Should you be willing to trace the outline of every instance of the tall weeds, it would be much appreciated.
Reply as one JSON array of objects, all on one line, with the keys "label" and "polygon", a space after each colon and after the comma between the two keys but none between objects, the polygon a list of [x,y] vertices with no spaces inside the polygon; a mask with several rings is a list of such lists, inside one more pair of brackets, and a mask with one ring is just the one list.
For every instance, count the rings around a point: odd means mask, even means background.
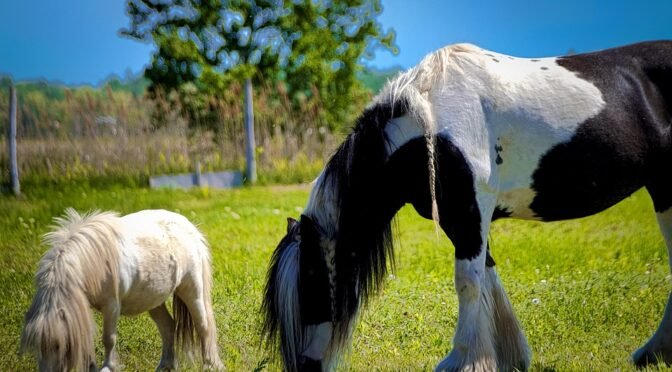
[{"label": "tall weeds", "polygon": [[[231,169],[244,170],[245,138],[241,86],[234,85],[220,95],[195,102],[189,100],[197,99],[187,91],[136,97],[127,92],[111,90],[109,86],[100,89],[82,88],[65,90],[63,97],[49,97],[41,92],[32,90],[19,95],[18,155],[21,178],[58,181],[96,177],[121,177],[145,180],[151,175],[192,171],[196,162],[200,162],[203,171]],[[340,134],[332,132],[324,119],[320,98],[315,94],[291,101],[282,85],[258,88],[254,95],[256,150],[260,183],[306,182],[316,176],[325,161],[340,139]],[[2,120],[0,137],[0,166],[3,171],[3,180],[7,180],[6,120]],[[7,92],[0,92],[0,108],[7,108]],[[193,115],[193,106],[198,108],[199,115]],[[209,122],[209,126],[200,125],[201,120]]]}]

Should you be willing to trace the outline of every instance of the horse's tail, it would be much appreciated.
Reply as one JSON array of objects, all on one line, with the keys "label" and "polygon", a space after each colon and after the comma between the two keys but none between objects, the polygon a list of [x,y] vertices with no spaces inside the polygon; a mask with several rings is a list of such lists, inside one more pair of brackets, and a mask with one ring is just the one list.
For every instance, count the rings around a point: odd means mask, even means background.
[{"label": "horse's tail", "polygon": [[191,359],[199,342],[195,334],[195,324],[187,306],[177,294],[173,294],[173,309],[175,321],[175,338],[178,349],[180,350]]},{"label": "horse's tail", "polygon": [[203,237],[204,255],[202,261],[203,293],[203,297],[207,326],[203,340],[202,351],[205,364],[219,370],[223,369],[223,365],[220,359],[217,343],[217,331],[213,307],[211,291],[212,291],[212,274],[211,259],[207,243]]},{"label": "horse's tail", "polygon": [[200,338],[196,337],[196,325],[193,317],[186,305],[179,296],[174,295],[173,302],[173,308],[176,325],[176,331],[175,335],[178,347],[187,355],[192,356],[196,348],[200,346],[203,363],[218,370],[224,368],[219,356],[217,344],[217,335],[211,296],[212,284],[212,273],[209,250],[206,240],[201,236],[202,252],[202,276],[201,280],[202,286],[202,291],[201,296],[203,303],[203,330]]},{"label": "horse's tail", "polygon": [[21,338],[21,352],[34,352],[39,361],[49,361],[49,368],[61,370],[88,370],[90,365],[95,362],[95,350],[94,346],[95,326],[89,304],[88,295],[98,295],[92,290],[101,286],[101,274],[105,276],[110,268],[110,256],[116,262],[119,254],[100,251],[116,251],[115,239],[118,233],[114,226],[117,215],[113,213],[94,213],[90,215],[80,216],[75,210],[67,209],[65,217],[55,219],[57,226],[53,231],[45,235],[44,239],[51,247],[41,259],[36,276],[37,292],[29,309],[25,316],[25,323]]}]

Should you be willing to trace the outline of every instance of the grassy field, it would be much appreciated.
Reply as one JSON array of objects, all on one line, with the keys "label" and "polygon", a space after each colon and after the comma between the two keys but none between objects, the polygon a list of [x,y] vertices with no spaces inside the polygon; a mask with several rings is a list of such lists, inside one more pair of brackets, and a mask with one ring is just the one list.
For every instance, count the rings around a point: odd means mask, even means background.
[{"label": "grassy field", "polygon": [[[491,236],[493,253],[499,272],[525,330],[533,352],[533,371],[630,370],[629,355],[652,334],[660,320],[671,283],[663,239],[658,231],[650,201],[645,193],[640,192],[599,216],[569,222],[544,224],[518,221],[502,221],[495,223]],[[0,310],[0,371],[31,370],[35,368],[31,357],[18,355],[18,342],[24,314],[33,294],[33,275],[44,247],[40,245],[40,235],[46,232],[53,216],[61,214],[65,207],[72,206],[79,210],[110,209],[125,213],[146,208],[162,208],[180,212],[199,224],[211,242],[215,266],[214,304],[218,325],[218,338],[223,360],[230,371],[249,371],[259,367],[277,371],[277,365],[265,363],[271,355],[259,347],[259,307],[266,268],[271,253],[284,231],[286,216],[298,216],[307,199],[307,187],[248,188],[232,191],[159,191],[100,183],[93,186],[82,183],[35,188],[25,185],[26,195],[21,199],[0,195]],[[355,334],[351,352],[342,365],[346,370],[430,370],[450,351],[452,334],[457,321],[457,302],[453,282],[453,249],[447,238],[435,236],[433,224],[418,217],[411,208],[405,208],[398,218],[397,270],[389,279],[383,292],[364,312]],[[127,371],[154,369],[160,354],[159,334],[147,315],[121,320],[118,343],[121,361]],[[98,341],[99,364],[102,357],[102,347]]]}]

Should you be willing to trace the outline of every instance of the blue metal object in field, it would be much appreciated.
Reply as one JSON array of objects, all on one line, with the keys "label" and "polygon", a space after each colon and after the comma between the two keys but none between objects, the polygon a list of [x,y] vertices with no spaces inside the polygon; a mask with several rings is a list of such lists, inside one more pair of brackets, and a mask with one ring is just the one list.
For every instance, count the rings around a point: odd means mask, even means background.
[{"label": "blue metal object in field", "polygon": [[199,186],[213,188],[233,188],[243,186],[243,177],[241,172],[237,171],[225,171],[223,172],[189,173],[170,175],[162,175],[150,177],[150,188],[160,188],[164,187],[173,188],[189,188]]}]

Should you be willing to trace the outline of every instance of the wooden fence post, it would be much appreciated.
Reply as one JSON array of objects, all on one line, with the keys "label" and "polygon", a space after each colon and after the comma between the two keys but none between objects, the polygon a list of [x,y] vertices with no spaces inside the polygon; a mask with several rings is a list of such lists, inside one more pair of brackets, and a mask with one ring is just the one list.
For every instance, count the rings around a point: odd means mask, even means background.
[{"label": "wooden fence post", "polygon": [[17,100],[15,87],[10,84],[9,91],[9,116],[8,137],[9,157],[10,185],[11,189],[16,196],[20,195],[20,188],[18,167],[17,154],[17,145],[16,141],[17,127]]},{"label": "wooden fence post", "polygon": [[257,177],[255,153],[256,149],[254,130],[253,103],[252,86],[251,78],[247,78],[245,81],[245,94],[244,98],[245,114],[246,147],[246,176],[249,183],[252,184],[256,183]]}]

